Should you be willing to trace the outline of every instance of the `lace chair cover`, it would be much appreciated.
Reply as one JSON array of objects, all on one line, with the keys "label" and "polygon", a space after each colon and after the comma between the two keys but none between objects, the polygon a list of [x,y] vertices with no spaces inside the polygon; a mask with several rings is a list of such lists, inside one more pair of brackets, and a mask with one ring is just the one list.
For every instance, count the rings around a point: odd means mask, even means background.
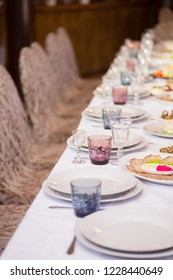
[{"label": "lace chair cover", "polygon": [[21,221],[29,207],[28,205],[16,206],[18,205],[0,205],[0,256],[8,242],[17,228],[18,225]]},{"label": "lace chair cover", "polygon": [[79,109],[72,106],[68,106],[60,101],[59,95],[57,93],[57,84],[55,75],[51,65],[47,56],[43,48],[36,42],[31,45],[32,48],[26,47],[21,50],[19,61],[20,71],[20,77],[27,108],[33,127],[34,132],[33,133],[37,140],[43,142],[49,141],[54,142],[65,142],[66,138],[70,136],[71,132],[77,125],[79,119],[81,107],[79,111]]},{"label": "lace chair cover", "polygon": [[162,41],[166,41],[173,40],[173,21],[168,21],[170,22],[164,22],[157,24],[154,28],[154,33],[155,43],[158,43]]},{"label": "lace chair cover", "polygon": [[0,75],[1,77],[0,82],[1,94],[0,99],[3,104],[3,111],[2,116],[4,113],[4,118],[7,116],[14,128],[14,133],[17,132],[18,141],[20,142],[20,151],[22,151],[23,158],[22,160],[24,164],[34,168],[35,169],[51,168],[55,163],[57,159],[61,154],[65,147],[65,144],[48,144],[50,145],[43,144],[41,145],[35,142],[33,137],[31,128],[29,123],[22,103],[20,99],[15,85],[11,77],[5,68],[0,64]]},{"label": "lace chair cover", "polygon": [[[53,103],[55,103],[55,100],[57,100],[57,105],[59,110],[61,107],[62,116],[63,114],[64,107],[66,112],[65,114],[67,114],[66,108],[67,109],[68,108],[73,110],[74,108],[74,100],[72,99],[70,100],[71,105],[71,107],[69,103],[67,108],[67,105],[66,100],[64,100],[65,91],[68,89],[71,93],[72,97],[75,97],[76,94],[79,94],[79,92],[70,78],[71,73],[69,76],[68,72],[72,73],[67,66],[66,59],[63,54],[61,48],[59,48],[59,54],[58,56],[54,56],[54,60],[55,60],[57,65],[59,65],[54,68],[50,61],[49,57],[46,52],[41,46],[41,45],[36,42],[35,42],[31,44],[31,48],[36,52],[39,57],[39,61],[42,61],[46,66],[46,70],[50,72],[50,73],[53,72],[54,78],[54,83],[52,80],[52,84],[54,84],[54,95]],[[81,100],[80,100],[78,105],[75,106],[75,110],[80,110],[84,108],[80,106]],[[73,114],[70,114],[71,118],[73,116],[74,118],[74,111]],[[54,41],[56,47],[56,40],[55,42]],[[60,71],[61,75],[59,76]],[[54,65],[55,67],[55,62]]]},{"label": "lace chair cover", "polygon": [[70,38],[65,28],[61,27],[57,29],[57,34],[59,42],[57,48],[61,42],[60,50],[61,48],[62,56],[67,61],[64,61],[64,66],[66,70],[66,74],[68,73],[69,84],[70,82],[73,84],[76,78],[77,80],[80,76],[78,65],[75,54],[71,39]]},{"label": "lace chair cover", "polygon": [[[0,147],[0,164],[1,168],[0,179],[0,204],[30,204],[38,192],[44,179],[47,177],[50,172],[50,168],[56,161],[58,157],[58,153],[62,152],[62,148],[60,144],[61,151],[56,150],[56,146],[52,146],[52,161],[50,166],[48,156],[51,156],[50,152],[44,152],[45,145],[39,146],[33,142],[32,137],[31,130],[27,121],[26,115],[22,109],[21,103],[15,86],[10,76],[4,67],[0,64],[0,116],[1,114],[0,123],[1,130]],[[35,153],[32,157],[33,150]]]},{"label": "lace chair cover", "polygon": [[78,88],[80,90],[86,93],[92,93],[92,92],[101,82],[101,80],[96,78],[91,78],[87,79],[81,78],[80,73],[75,54],[71,39],[70,38],[67,32],[64,27],[59,27],[56,32],[59,41],[58,45],[59,47],[61,46],[62,51],[62,55],[66,61],[66,72],[68,72],[69,80],[72,82],[76,81],[76,85]]},{"label": "lace chair cover", "polygon": [[61,96],[62,101],[72,104],[83,104],[87,105],[91,98],[91,96],[90,95],[88,99],[84,92],[78,88],[77,84],[78,80],[78,74],[72,75],[73,74],[71,70],[72,68],[69,64],[69,59],[66,53],[67,53],[64,49],[64,44],[66,44],[63,39],[62,41],[60,36],[58,36],[54,33],[48,33],[45,39],[45,47],[47,51],[50,61],[56,75],[56,79],[58,83],[58,87],[59,91],[64,93]]},{"label": "lace chair cover", "polygon": [[159,23],[173,21],[173,13],[171,9],[165,6],[163,7],[159,10],[158,21]]}]

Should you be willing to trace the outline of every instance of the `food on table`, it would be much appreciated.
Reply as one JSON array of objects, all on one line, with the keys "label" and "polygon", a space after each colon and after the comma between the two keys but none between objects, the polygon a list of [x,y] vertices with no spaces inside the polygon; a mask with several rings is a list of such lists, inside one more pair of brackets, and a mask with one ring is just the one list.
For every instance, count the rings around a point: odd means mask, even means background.
[{"label": "food on table", "polygon": [[168,147],[160,148],[160,152],[162,153],[166,153],[173,154],[173,146],[166,146]]},{"label": "food on table", "polygon": [[164,147],[160,149],[160,152],[165,153],[173,153],[173,146],[166,146],[168,147]]},{"label": "food on table", "polygon": [[160,86],[153,86],[149,87],[148,91],[153,95],[162,100],[169,101],[173,101],[173,88],[172,84],[168,83],[167,84]]},{"label": "food on table", "polygon": [[172,167],[165,165],[157,165],[156,170],[157,171],[172,171],[173,169]]},{"label": "food on table", "polygon": [[159,155],[152,155],[152,154],[147,156],[142,159],[134,158],[132,158],[127,166],[128,169],[133,172],[139,175],[149,178],[161,180],[173,180],[173,156],[168,156],[164,158],[163,158]]},{"label": "food on table", "polygon": [[171,120],[166,120],[164,123],[164,128],[162,132],[163,134],[172,135],[173,135],[173,121]]},{"label": "food on table", "polygon": [[173,119],[173,109],[170,113],[166,110],[164,110],[161,115],[161,118],[169,120]]},{"label": "food on table", "polygon": [[168,65],[164,66],[162,69],[160,69],[152,74],[154,77],[159,78],[173,78],[173,65],[171,64],[172,65]]}]

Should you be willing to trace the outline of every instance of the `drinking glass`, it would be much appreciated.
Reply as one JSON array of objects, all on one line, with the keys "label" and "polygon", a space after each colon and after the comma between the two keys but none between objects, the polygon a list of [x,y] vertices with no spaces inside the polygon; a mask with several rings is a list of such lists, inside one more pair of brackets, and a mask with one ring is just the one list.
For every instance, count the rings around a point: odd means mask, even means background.
[{"label": "drinking glass", "polygon": [[108,107],[104,107],[106,108],[102,108],[102,117],[104,128],[105,129],[110,129],[110,118],[116,116],[120,116],[122,112],[122,109],[119,107],[112,108]]},{"label": "drinking glass", "polygon": [[128,140],[131,123],[131,118],[123,117],[119,116],[121,117],[115,117],[111,118],[111,129],[114,143],[117,148],[117,157],[115,160],[109,161],[113,164],[118,164],[119,159],[123,154],[123,148],[127,142]]},{"label": "drinking glass", "polygon": [[74,145],[77,149],[76,148],[77,154],[77,155],[73,160],[72,162],[76,164],[82,164],[86,162],[81,158],[80,152],[81,154],[81,149],[83,142],[84,144],[85,138],[85,130],[73,130],[72,133],[72,137]]},{"label": "drinking glass", "polygon": [[132,74],[130,78],[131,89],[134,96],[134,105],[139,105],[140,103],[140,99],[139,95],[142,91],[144,86],[144,76],[140,71],[136,71],[138,72]]},{"label": "drinking glass", "polygon": [[112,96],[114,104],[123,105],[127,102],[128,89],[127,86],[126,86],[116,85],[118,86],[113,86],[112,89]]},{"label": "drinking glass", "polygon": [[80,218],[81,218],[94,212],[98,210],[99,209],[101,193],[101,181],[95,178],[78,178],[71,181],[71,196],[73,208],[76,216]]},{"label": "drinking glass", "polygon": [[131,73],[128,71],[121,71],[120,74],[121,83],[123,86],[127,86],[130,85],[130,77]]},{"label": "drinking glass", "polygon": [[112,142],[112,136],[106,135],[90,135],[92,136],[88,136],[88,146],[90,159],[92,164],[101,165],[107,164],[109,162],[110,158]]},{"label": "drinking glass", "polygon": [[[77,220],[86,216],[98,210],[99,210],[100,201],[101,197],[101,181],[97,179],[93,178],[76,178],[70,182],[71,188],[71,195],[72,203],[75,215]],[[76,235],[74,232],[74,236],[67,250],[67,254],[71,254],[74,252],[75,248],[76,239]],[[76,224],[75,227],[76,229]]]}]

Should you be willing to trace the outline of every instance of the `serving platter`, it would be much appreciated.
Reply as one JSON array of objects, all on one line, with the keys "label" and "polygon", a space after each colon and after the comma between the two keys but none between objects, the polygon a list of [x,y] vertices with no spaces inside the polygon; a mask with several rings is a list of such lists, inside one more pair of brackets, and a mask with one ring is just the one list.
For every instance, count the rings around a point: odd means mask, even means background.
[{"label": "serving platter", "polygon": [[125,155],[124,156],[120,158],[119,163],[120,168],[125,171],[131,174],[132,174],[138,178],[143,179],[147,181],[164,185],[168,185],[173,186],[173,175],[167,175],[153,174],[142,172],[133,167],[130,163],[131,160],[134,159],[139,160],[143,159],[148,156],[153,155],[160,156],[161,158],[165,158],[168,156],[170,156],[170,154],[162,153],[158,153],[156,154],[151,151],[152,152],[141,152]]}]

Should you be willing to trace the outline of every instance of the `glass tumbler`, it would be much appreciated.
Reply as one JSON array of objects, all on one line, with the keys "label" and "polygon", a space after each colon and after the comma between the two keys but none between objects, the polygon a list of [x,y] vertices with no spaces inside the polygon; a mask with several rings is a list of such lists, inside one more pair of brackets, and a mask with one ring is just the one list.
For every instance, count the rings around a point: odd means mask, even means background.
[{"label": "glass tumbler", "polygon": [[111,150],[112,144],[112,136],[106,135],[92,135],[87,137],[88,141],[89,156],[92,164],[99,165],[103,165],[108,163],[110,159]]},{"label": "glass tumbler", "polygon": [[105,129],[110,129],[110,118],[114,117],[115,116],[120,116],[122,112],[122,109],[119,107],[115,108],[102,108],[102,116],[103,124]]},{"label": "glass tumbler", "polygon": [[121,105],[125,104],[127,101],[128,88],[125,86],[116,86],[115,88],[115,85],[112,89],[112,96],[114,104],[118,104]]},{"label": "glass tumbler", "polygon": [[73,208],[76,216],[80,218],[90,214],[98,210],[99,208],[101,196],[101,181],[95,178],[79,178],[71,181],[71,195]]}]

